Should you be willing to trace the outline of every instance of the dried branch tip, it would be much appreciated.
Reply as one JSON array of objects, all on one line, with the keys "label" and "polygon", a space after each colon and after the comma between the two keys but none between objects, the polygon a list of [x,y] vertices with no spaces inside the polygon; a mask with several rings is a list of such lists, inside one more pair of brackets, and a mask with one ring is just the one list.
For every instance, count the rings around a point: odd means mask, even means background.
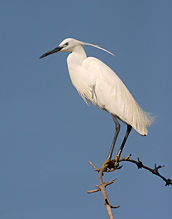
[{"label": "dried branch tip", "polygon": [[97,168],[91,163],[93,162],[89,161],[87,162],[93,167],[95,171],[99,172],[101,170]]},{"label": "dried branch tip", "polygon": [[166,179],[166,183],[165,186],[167,186],[172,185],[172,179],[171,181],[168,177],[168,179]]},{"label": "dried branch tip", "polygon": [[112,181],[105,183],[104,181],[104,186],[107,187],[109,185],[113,184],[114,182],[117,178],[113,179]]}]

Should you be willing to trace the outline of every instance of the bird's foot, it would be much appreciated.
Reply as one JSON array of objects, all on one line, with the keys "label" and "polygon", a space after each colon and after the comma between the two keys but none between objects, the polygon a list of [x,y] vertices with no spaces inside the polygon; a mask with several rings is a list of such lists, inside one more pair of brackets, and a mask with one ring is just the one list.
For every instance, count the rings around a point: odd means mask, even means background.
[{"label": "bird's foot", "polygon": [[109,163],[112,161],[110,160],[107,158],[107,159],[103,164],[101,167],[101,169],[105,167],[105,165],[107,165],[106,169],[107,167],[108,169]]},{"label": "bird's foot", "polygon": [[[111,172],[118,168],[118,164],[117,166],[118,160],[119,159],[116,155],[116,158],[112,160],[107,159],[103,164],[101,167],[101,169],[105,167],[106,171],[107,172]],[[107,165],[106,167],[104,166]]]}]

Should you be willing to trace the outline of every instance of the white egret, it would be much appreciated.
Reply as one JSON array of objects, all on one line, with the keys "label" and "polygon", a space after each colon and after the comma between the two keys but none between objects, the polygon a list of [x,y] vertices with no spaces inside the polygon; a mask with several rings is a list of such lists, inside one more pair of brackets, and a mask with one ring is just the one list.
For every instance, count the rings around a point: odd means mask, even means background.
[{"label": "white egret", "polygon": [[114,71],[101,61],[96,58],[92,57],[87,57],[83,45],[89,45],[101,49],[111,54],[110,52],[96,45],[79,41],[71,38],[67,38],[60,43],[58,47],[42,55],[40,58],[59,52],[70,52],[67,61],[69,73],[71,80],[74,86],[86,103],[88,100],[101,109],[106,111],[110,113],[112,117],[116,127],[116,131],[114,137],[106,162],[104,164],[111,161],[113,151],[118,134],[120,130],[120,125],[117,119],[119,119],[127,125],[127,130],[123,141],[121,145],[115,165],[116,165],[132,127],[141,135],[143,136],[147,135],[148,131],[147,128],[152,124],[152,119],[149,114],[143,111],[132,96],[126,87]]}]

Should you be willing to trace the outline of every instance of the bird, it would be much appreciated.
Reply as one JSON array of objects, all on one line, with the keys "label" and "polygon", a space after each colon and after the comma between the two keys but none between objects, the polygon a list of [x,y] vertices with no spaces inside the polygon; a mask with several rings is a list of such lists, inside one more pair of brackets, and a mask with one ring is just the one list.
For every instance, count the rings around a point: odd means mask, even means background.
[{"label": "bird", "polygon": [[87,57],[84,47],[86,45],[92,46],[102,50],[109,53],[113,55],[112,53],[105,49],[97,45],[80,41],[72,38],[67,38],[62,41],[56,48],[47,52],[43,54],[40,58],[41,59],[49,55],[60,52],[68,52],[70,53],[67,58],[67,62],[69,74],[73,85],[86,103],[90,102],[102,110],[107,111],[111,116],[115,124],[115,132],[112,144],[106,160],[102,166],[104,166],[112,161],[112,156],[114,148],[118,135],[120,131],[120,124],[118,120],[122,121],[123,123],[127,125],[127,129],[123,140],[120,148],[118,152],[114,166],[115,167],[118,162],[123,149],[127,139],[132,129],[132,128],[138,133],[142,136],[146,136],[148,133],[148,127],[153,123],[153,118],[149,113],[144,111],[138,104],[122,81],[114,71],[107,65],[100,60],[94,57]]}]

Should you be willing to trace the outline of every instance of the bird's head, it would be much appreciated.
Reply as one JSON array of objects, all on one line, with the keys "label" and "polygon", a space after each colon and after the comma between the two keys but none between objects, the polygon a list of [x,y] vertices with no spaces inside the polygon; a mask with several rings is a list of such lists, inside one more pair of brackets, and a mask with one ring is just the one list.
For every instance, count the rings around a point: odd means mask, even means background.
[{"label": "bird's head", "polygon": [[96,45],[94,45],[92,44],[79,41],[72,38],[68,38],[64,40],[59,44],[59,46],[54,49],[49,51],[49,52],[44,53],[40,58],[41,58],[45,57],[54,53],[63,52],[73,52],[76,47],[85,45],[89,45],[97,48],[107,52],[111,54],[112,55],[113,55],[112,53]]},{"label": "bird's head", "polygon": [[54,53],[63,52],[73,52],[74,48],[78,46],[82,46],[83,44],[82,42],[71,38],[68,38],[64,40],[59,44],[59,46],[54,49],[49,51],[50,52],[47,52],[40,57],[41,58],[45,57]]}]

